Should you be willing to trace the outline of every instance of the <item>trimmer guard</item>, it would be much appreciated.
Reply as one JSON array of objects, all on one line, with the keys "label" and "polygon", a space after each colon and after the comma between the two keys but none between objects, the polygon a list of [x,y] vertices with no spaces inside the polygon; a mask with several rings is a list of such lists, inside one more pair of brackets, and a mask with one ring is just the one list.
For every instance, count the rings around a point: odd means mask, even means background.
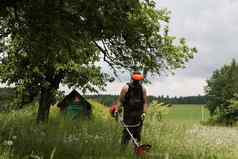
[{"label": "trimmer guard", "polygon": [[140,145],[140,146],[135,148],[135,153],[136,155],[141,157],[145,155],[145,152],[148,152],[151,148],[152,146],[148,144],[142,144],[144,145]]}]

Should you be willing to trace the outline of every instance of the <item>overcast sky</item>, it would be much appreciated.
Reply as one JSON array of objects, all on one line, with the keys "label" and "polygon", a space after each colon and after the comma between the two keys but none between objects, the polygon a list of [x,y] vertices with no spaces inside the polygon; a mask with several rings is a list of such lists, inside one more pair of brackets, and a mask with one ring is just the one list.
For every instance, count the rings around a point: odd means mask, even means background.
[{"label": "overcast sky", "polygon": [[[157,0],[157,8],[166,8],[171,11],[170,32],[173,35],[179,38],[183,37],[186,38],[190,46],[194,46],[198,49],[198,53],[193,60],[188,63],[186,68],[182,70],[178,70],[175,75],[157,77],[153,79],[151,85],[146,85],[147,90],[149,95],[154,95],[185,96],[204,94],[204,86],[206,85],[206,81],[211,75],[214,70],[218,69],[224,65],[231,62],[232,58],[238,59],[238,0],[161,0]],[[106,89],[108,91],[102,93],[113,94],[119,94],[122,86],[130,79],[129,74],[122,74],[120,79],[108,85]],[[103,69],[107,71],[109,70],[107,65],[103,63]]]},{"label": "overcast sky", "polygon": [[[167,8],[171,11],[170,32],[173,35],[179,38],[183,37],[186,38],[190,46],[194,46],[198,49],[198,53],[193,60],[188,63],[186,68],[182,70],[178,70],[175,75],[158,77],[152,80],[152,85],[146,85],[148,92],[148,94],[153,95],[186,96],[204,94],[204,86],[206,85],[206,81],[211,75],[213,71],[220,68],[225,64],[230,63],[232,58],[238,59],[238,18],[238,0],[206,0],[202,1],[198,0],[157,0],[157,8]],[[118,94],[121,88],[129,79],[129,75],[125,74],[121,76],[121,81],[116,81],[108,85],[107,89],[107,93]]]}]

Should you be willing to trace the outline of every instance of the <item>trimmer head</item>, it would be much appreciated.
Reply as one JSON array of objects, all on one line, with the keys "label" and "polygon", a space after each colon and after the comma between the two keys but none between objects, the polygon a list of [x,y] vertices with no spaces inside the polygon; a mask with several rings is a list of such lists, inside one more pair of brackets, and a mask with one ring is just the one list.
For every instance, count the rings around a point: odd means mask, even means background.
[{"label": "trimmer head", "polygon": [[135,153],[136,155],[141,157],[145,155],[145,152],[148,152],[151,148],[152,146],[148,144],[142,144],[144,145],[140,145],[140,146],[135,148]]},{"label": "trimmer head", "polygon": [[144,153],[147,152],[151,149],[152,146],[148,144],[146,144],[140,145],[137,141],[133,136],[133,135],[130,131],[127,126],[124,122],[121,116],[119,114],[119,120],[122,125],[126,130],[130,136],[135,146],[135,150],[134,150],[136,155],[140,157],[142,157],[146,154]]}]

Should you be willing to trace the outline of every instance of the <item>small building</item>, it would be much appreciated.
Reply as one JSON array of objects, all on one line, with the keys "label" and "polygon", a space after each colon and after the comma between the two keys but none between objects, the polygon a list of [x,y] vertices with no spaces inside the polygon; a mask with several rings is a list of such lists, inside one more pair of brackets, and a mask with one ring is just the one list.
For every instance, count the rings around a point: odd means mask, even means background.
[{"label": "small building", "polygon": [[57,104],[57,107],[59,107],[61,112],[63,113],[70,118],[73,119],[84,117],[90,118],[90,117],[92,113],[92,107],[90,103],[82,96],[81,96],[79,92],[78,92],[74,89],[72,92],[65,96],[65,97],[62,101]]}]

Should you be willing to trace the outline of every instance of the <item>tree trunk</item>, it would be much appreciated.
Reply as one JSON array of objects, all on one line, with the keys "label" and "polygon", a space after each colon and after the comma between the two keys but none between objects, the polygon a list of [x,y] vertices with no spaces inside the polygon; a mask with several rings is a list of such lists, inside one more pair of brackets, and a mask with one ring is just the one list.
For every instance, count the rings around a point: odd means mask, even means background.
[{"label": "tree trunk", "polygon": [[48,89],[42,88],[41,91],[39,105],[37,117],[37,123],[40,123],[47,122],[49,117],[50,105],[52,104],[52,100],[54,96],[53,91],[52,89]]},{"label": "tree trunk", "polygon": [[[47,87],[42,87],[41,90],[39,105],[37,117],[37,123],[47,122],[49,117],[50,106],[55,102],[55,92],[59,87],[59,85],[61,81],[64,77],[64,72],[58,72],[60,73],[56,74],[54,78],[50,78],[52,76],[48,76],[50,77],[48,78],[46,78],[49,83],[50,81],[50,85]],[[48,73],[51,75],[53,74]],[[53,71],[51,72],[56,72],[54,71]]]}]

